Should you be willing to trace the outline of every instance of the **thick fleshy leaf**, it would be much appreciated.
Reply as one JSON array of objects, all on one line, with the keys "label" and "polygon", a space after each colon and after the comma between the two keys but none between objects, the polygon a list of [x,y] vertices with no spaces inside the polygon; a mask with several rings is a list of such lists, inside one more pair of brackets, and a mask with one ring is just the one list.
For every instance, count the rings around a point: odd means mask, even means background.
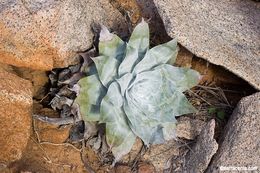
[{"label": "thick fleshy leaf", "polygon": [[103,85],[107,88],[111,82],[113,82],[117,76],[117,69],[120,63],[118,60],[112,57],[102,56],[97,56],[99,57],[92,58],[96,66],[98,73],[100,79]]},{"label": "thick fleshy leaf", "polygon": [[78,95],[76,99],[75,98],[75,103],[79,105],[79,110],[82,117],[85,121],[99,121],[100,117],[99,110],[100,109],[99,106],[103,97],[104,97],[106,90],[99,80],[97,74],[96,74],[81,79],[78,83],[79,87],[80,85],[80,90]]},{"label": "thick fleshy leaf", "polygon": [[[154,119],[163,122],[170,122],[175,121],[175,116],[177,116],[194,112],[195,110],[191,104],[189,103],[184,94],[183,94],[177,89],[176,84],[173,84],[171,80],[169,80],[165,74],[166,69],[162,67],[154,70],[141,73],[137,75],[134,81],[131,85],[128,90],[129,99],[137,105],[146,116],[149,116],[150,119]],[[170,75],[175,75],[174,73]]]},{"label": "thick fleshy leaf", "polygon": [[196,111],[194,107],[190,104],[184,94],[180,92],[177,88],[178,85],[175,84],[174,85],[172,79],[165,75],[175,75],[174,73],[169,74],[162,64],[162,66],[157,68],[152,71],[143,72],[137,75],[134,81],[128,88],[126,94],[124,108],[131,128],[137,136],[138,136],[146,143],[156,143],[163,142],[162,136],[165,136],[165,139],[170,139],[170,136],[173,136],[174,131],[167,131],[167,129],[171,130],[170,126],[164,123],[175,123],[176,121],[175,117],[185,114],[192,113]]},{"label": "thick fleshy leaf", "polygon": [[147,50],[148,50],[149,46],[149,27],[147,23],[142,19],[142,20],[134,29],[129,40],[128,44],[132,47],[138,50],[138,57],[142,58]]},{"label": "thick fleshy leaf", "polygon": [[[134,134],[141,138],[145,145],[149,146],[150,142],[151,144],[152,142],[153,137],[157,130],[157,128],[158,122],[151,119],[143,114],[133,102],[130,101],[132,100],[125,100],[124,105],[124,110],[127,116],[129,121],[128,123]],[[128,96],[125,97],[128,98]]]},{"label": "thick fleshy leaf", "polygon": [[126,116],[122,108],[123,100],[121,99],[123,99],[120,92],[120,88],[117,82],[113,82],[109,87],[108,91],[106,95],[103,99],[101,105],[101,118],[100,122],[105,123],[106,123],[106,139],[108,144],[112,150],[113,153],[117,161],[119,159],[130,151],[135,140],[135,136],[129,127]]},{"label": "thick fleshy leaf", "polygon": [[120,78],[116,80],[118,83],[120,87],[121,93],[121,94],[124,98],[125,92],[126,90],[131,83],[132,78],[133,80],[133,75],[132,73],[128,73],[126,74]]},{"label": "thick fleshy leaf", "polygon": [[[123,140],[119,145],[113,145],[112,148],[112,152],[115,157],[115,162],[119,161],[122,157],[130,152],[134,144],[136,139],[136,135],[132,132],[130,128],[127,126],[128,127],[124,129],[120,128],[117,128],[115,129],[114,123],[108,123],[106,127],[106,132],[111,130],[116,133],[120,133]],[[114,135],[108,132],[106,139],[109,141],[112,136],[112,139]],[[111,127],[111,128],[109,127],[110,125]]]},{"label": "thick fleshy leaf", "polygon": [[[142,21],[134,30],[127,44],[123,42],[120,38],[113,34],[103,27],[100,36],[99,50],[100,56],[92,59],[96,66],[98,76],[94,79],[88,78],[87,82],[83,83],[86,88],[82,87],[77,99],[80,106],[80,110],[84,115],[86,121],[98,121],[106,124],[106,140],[112,151],[117,161],[131,150],[137,136],[141,138],[146,145],[162,143],[175,137],[176,116],[195,112],[195,108],[190,104],[185,96],[182,92],[196,85],[200,78],[199,73],[190,69],[174,67],[165,63],[175,61],[178,50],[177,45],[177,40],[174,39],[167,43],[155,47],[149,50],[149,31],[148,24]],[[92,75],[91,71],[85,71]],[[108,93],[102,94],[103,90]],[[81,93],[86,91],[86,95]],[[89,79],[93,82],[88,83]],[[99,79],[100,82],[94,81]],[[102,98],[101,104],[99,99]],[[95,82],[96,86],[92,86]],[[99,86],[103,88],[101,91]]]},{"label": "thick fleshy leaf", "polygon": [[156,69],[153,70],[160,71],[170,82],[171,80],[171,84],[168,84],[174,86],[178,91],[182,92],[187,90],[197,85],[199,82],[201,78],[200,74],[196,71],[188,68],[175,67],[167,64],[164,64],[154,68]]},{"label": "thick fleshy leaf", "polygon": [[127,44],[126,54],[124,59],[120,65],[118,70],[118,74],[120,77],[127,73],[131,73],[137,63],[141,60],[139,56],[138,58],[138,49],[132,47],[128,45]]},{"label": "thick fleshy leaf", "polygon": [[99,55],[103,56],[110,57],[114,58],[120,62],[122,61],[125,53],[125,49],[126,45],[125,42],[120,39],[117,35],[110,33],[108,29],[104,26],[103,25],[100,33],[99,44]]},{"label": "thick fleshy leaf", "polygon": [[169,60],[174,61],[176,60],[178,50],[177,45],[177,39],[174,39],[164,44],[159,45],[147,51],[143,59],[136,65],[134,69],[134,73],[137,74],[144,71],[150,70],[155,67],[159,65],[167,63]]}]

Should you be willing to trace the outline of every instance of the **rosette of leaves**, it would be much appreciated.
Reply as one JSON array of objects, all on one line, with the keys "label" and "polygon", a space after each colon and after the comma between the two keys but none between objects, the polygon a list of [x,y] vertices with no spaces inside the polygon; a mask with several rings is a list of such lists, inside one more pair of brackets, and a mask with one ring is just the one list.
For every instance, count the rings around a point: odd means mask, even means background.
[{"label": "rosette of leaves", "polygon": [[177,67],[167,64],[170,59],[172,63],[176,58],[178,49],[176,39],[149,49],[149,28],[147,22],[143,21],[135,27],[128,43],[122,41],[117,35],[110,33],[108,29],[103,26],[100,33],[99,44],[99,56],[92,58],[95,66],[96,70],[92,71],[87,77],[81,79],[78,83],[80,90],[75,102],[79,107],[79,111],[84,121],[91,122],[105,123],[106,129],[105,133],[107,143],[111,149],[116,161],[129,152],[134,144],[136,137],[141,138],[145,145],[162,143],[175,137],[176,116],[195,112],[195,108],[189,103],[183,92],[198,84],[200,77],[199,73],[191,69]]}]

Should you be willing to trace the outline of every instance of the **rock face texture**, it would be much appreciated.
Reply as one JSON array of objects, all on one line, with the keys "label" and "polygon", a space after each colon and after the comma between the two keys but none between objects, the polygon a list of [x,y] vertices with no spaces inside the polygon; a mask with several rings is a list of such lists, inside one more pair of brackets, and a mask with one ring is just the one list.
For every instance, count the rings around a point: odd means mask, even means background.
[{"label": "rock face texture", "polygon": [[192,171],[198,173],[203,173],[206,169],[211,160],[212,157],[216,152],[218,148],[218,144],[214,138],[215,122],[214,120],[211,120],[205,127],[201,132],[198,138],[196,143],[192,148],[192,150],[187,153],[185,157],[185,163],[183,167],[184,171],[184,172],[188,172]]},{"label": "rock face texture", "polygon": [[7,72],[0,68],[0,121],[1,119],[0,126],[0,173],[1,171],[1,165],[6,165],[11,162],[19,159],[22,157],[22,153],[26,146],[30,135],[31,121],[32,96],[32,87],[30,82],[26,80],[20,78],[13,74]]},{"label": "rock face texture", "polygon": [[179,138],[184,138],[189,140],[193,140],[199,135],[201,131],[204,127],[206,123],[203,121],[196,119],[192,119],[188,117],[180,117],[176,126],[176,136]]},{"label": "rock face texture", "polygon": [[81,159],[80,152],[69,145],[62,145],[40,144],[35,141],[37,140],[32,137],[29,141],[24,153],[21,159],[14,164],[13,163],[12,168],[11,167],[12,172],[35,172],[44,173],[55,172],[72,173],[70,172],[77,173],[88,173],[84,167],[84,164],[83,164]]},{"label": "rock face texture", "polygon": [[[65,142],[69,137],[69,133],[71,126],[67,125],[68,126],[61,127],[43,122],[38,120],[33,120],[34,122],[34,131],[38,133],[38,140],[42,142],[61,143]],[[43,108],[39,111],[37,111],[40,115],[44,115],[50,117],[59,117],[59,113],[54,111],[54,110],[47,108]]]},{"label": "rock face texture", "polygon": [[76,51],[84,51],[92,46],[93,38],[91,27],[94,22],[100,24],[102,24],[117,31],[121,31],[125,30],[125,25],[123,16],[110,4],[108,0],[101,0],[97,1],[87,0],[72,1],[68,0],[35,0],[25,0],[21,1],[17,0],[9,0],[0,2],[0,62],[21,67],[27,67],[40,70],[49,70],[56,67],[64,67],[76,62]]},{"label": "rock face texture", "polygon": [[215,64],[223,66],[244,79],[254,86],[255,88],[260,89],[260,25],[260,4],[254,1],[232,0],[228,1],[222,0],[218,1],[196,0],[198,1],[190,0],[175,1],[169,0],[154,0],[154,1],[163,20],[168,34],[172,37],[176,37],[177,36],[180,43],[182,45],[199,57],[201,57]]},{"label": "rock face texture", "polygon": [[220,172],[220,166],[227,167],[231,166],[232,167],[258,167],[258,172],[260,168],[260,118],[259,120],[260,114],[260,92],[256,93],[256,94],[243,98],[238,105],[234,111],[226,127],[223,138],[222,142],[219,149],[217,153],[214,157],[212,162],[207,172],[210,173],[215,173]]}]

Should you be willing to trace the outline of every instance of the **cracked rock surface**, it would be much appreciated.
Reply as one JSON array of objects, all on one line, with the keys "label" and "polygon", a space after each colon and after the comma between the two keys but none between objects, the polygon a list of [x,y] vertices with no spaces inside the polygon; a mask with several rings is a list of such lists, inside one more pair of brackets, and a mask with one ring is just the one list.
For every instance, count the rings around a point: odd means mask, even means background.
[{"label": "cracked rock surface", "polygon": [[231,116],[229,121],[226,127],[219,149],[217,153],[214,157],[212,162],[208,169],[207,173],[215,173],[219,172],[220,166],[229,167],[229,166],[236,167],[256,167],[260,168],[260,117],[260,92],[246,97],[241,100]]},{"label": "cracked rock surface", "polygon": [[94,23],[105,25],[121,33],[126,30],[126,26],[124,18],[109,2],[108,0],[102,0],[98,1],[86,0],[73,1],[67,0],[51,0],[47,1],[39,0],[34,1],[30,0],[25,0],[21,1],[17,0],[0,1],[0,62],[20,67],[28,67],[32,69],[45,70],[49,70],[60,67],[65,67],[78,61],[77,54],[78,51],[84,51],[88,49],[92,46],[93,38],[92,27]]},{"label": "cracked rock surface", "polygon": [[199,0],[201,1],[185,0],[180,1],[164,0],[154,0],[156,6],[164,22],[167,33],[173,38],[177,36],[180,44],[199,57],[203,58],[214,64],[223,66],[224,67],[247,81],[256,88],[260,90],[260,53],[259,49],[260,41],[260,3],[252,1],[235,0],[225,1],[226,0],[215,1]]},{"label": "cracked rock surface", "polygon": [[0,65],[0,121],[1,119],[0,126],[0,173],[2,166],[6,166],[12,162],[20,159],[25,148],[30,135],[31,123],[32,97],[32,86],[31,82],[23,79],[2,69]]}]

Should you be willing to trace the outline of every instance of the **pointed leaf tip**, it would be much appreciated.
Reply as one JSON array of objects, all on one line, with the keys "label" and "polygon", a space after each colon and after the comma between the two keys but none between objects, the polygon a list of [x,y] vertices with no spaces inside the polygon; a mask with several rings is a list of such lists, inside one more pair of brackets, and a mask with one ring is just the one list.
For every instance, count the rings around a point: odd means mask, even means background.
[{"label": "pointed leaf tip", "polygon": [[113,39],[113,34],[110,33],[108,29],[108,28],[103,25],[101,25],[101,29],[100,34],[99,41],[108,41]]},{"label": "pointed leaf tip", "polygon": [[148,23],[146,23],[142,18],[142,20],[134,29],[129,40],[128,44],[132,47],[138,50],[139,54],[139,56],[141,59],[144,55],[146,51],[149,47],[149,36],[150,38],[149,29]]}]

